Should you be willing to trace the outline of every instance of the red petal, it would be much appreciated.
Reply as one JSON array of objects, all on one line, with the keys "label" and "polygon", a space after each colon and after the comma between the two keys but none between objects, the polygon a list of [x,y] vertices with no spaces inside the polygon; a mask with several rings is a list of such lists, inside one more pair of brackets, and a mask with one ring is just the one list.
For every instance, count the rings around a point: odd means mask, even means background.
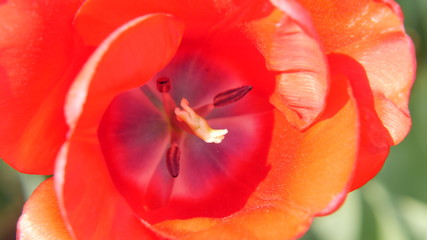
[{"label": "red petal", "polygon": [[[243,3],[235,3],[227,1],[183,1],[165,0],[161,1],[141,0],[130,0],[126,1],[110,0],[89,0],[82,6],[77,15],[74,23],[77,31],[83,38],[86,43],[93,45],[98,45],[100,41],[116,28],[133,18],[143,15],[157,12],[168,13],[173,15],[184,22],[186,26],[186,38],[193,35],[206,36],[207,32],[216,30],[219,26],[217,25],[229,24],[230,20],[234,21],[236,13],[240,14],[242,9],[240,6]],[[253,1],[257,4],[267,5],[264,1]],[[261,12],[263,8],[258,7],[255,12]],[[211,26],[209,30],[205,26]]]},{"label": "red petal", "polygon": [[58,239],[65,240],[72,239],[67,230],[59,210],[54,188],[54,183],[52,177],[41,184],[33,193],[24,206],[23,212],[18,222],[17,229],[17,239],[21,240],[42,239]]},{"label": "red petal", "polygon": [[52,174],[54,161],[60,146],[64,142],[67,129],[63,115],[63,109],[64,97],[69,85],[87,56],[87,52],[75,37],[71,26],[71,22],[75,12],[82,0],[64,1],[15,1],[11,0],[0,6],[0,116],[0,131],[2,135],[0,139],[0,156],[12,166],[18,170],[27,173]]},{"label": "red petal", "polygon": [[251,196],[243,209],[228,217],[219,219],[197,218],[186,220],[176,220],[166,221],[155,225],[156,228],[183,239],[210,239],[214,236],[219,239],[292,239],[297,237],[307,230],[313,216],[327,213],[337,208],[347,193],[357,157],[358,137],[359,133],[357,110],[353,101],[346,93],[348,86],[338,81],[334,81],[331,86],[331,92],[323,119],[304,132],[299,131],[290,125],[280,112],[276,111],[272,143],[269,155],[269,162],[271,169],[265,179]]},{"label": "red petal", "polygon": [[90,58],[75,81],[67,97],[66,116],[71,128],[70,137],[62,149],[55,172],[56,186],[58,191],[60,204],[63,208],[69,223],[77,239],[107,239],[111,238],[124,239],[154,239],[156,235],[150,228],[140,221],[117,191],[110,179],[98,141],[97,129],[102,116],[111,100],[120,92],[142,85],[150,79],[168,63],[174,55],[179,45],[183,30],[183,26],[172,17],[164,14],[156,14],[137,18],[124,25],[111,34],[100,46]]},{"label": "red petal", "polygon": [[143,15],[158,12],[171,14],[184,22],[186,26],[186,38],[199,37],[213,36],[215,31],[225,29],[242,21],[247,21],[264,15],[271,11],[272,7],[268,1],[262,0],[245,1],[237,0],[228,1],[224,0],[198,1],[186,1],[164,0],[160,1],[142,0],[129,0],[125,1],[111,0],[88,0],[83,5],[76,16],[74,24],[77,31],[88,45],[98,45],[102,39],[119,26],[133,18]]},{"label": "red petal", "polygon": [[[311,125],[318,117],[324,108],[326,95],[328,90],[327,63],[318,40],[314,36],[310,35],[314,30],[310,28],[311,32],[307,32],[302,28],[310,26],[307,22],[298,23],[293,20],[282,12],[277,10],[272,12],[270,16],[261,20],[257,20],[249,24],[249,29],[251,34],[256,40],[262,53],[266,59],[267,68],[278,73],[276,79],[276,91],[272,98],[272,102],[279,110],[283,112],[291,123],[300,129],[304,129]],[[300,9],[287,6],[283,6],[284,10],[288,11],[295,10],[291,14],[299,16],[305,20],[306,13]],[[299,10],[300,12],[294,13]]]},{"label": "red petal", "polygon": [[122,197],[117,191],[110,179],[109,174],[103,161],[103,156],[99,146],[95,143],[80,141],[73,136],[70,140],[70,144],[64,146],[58,159],[59,166],[56,171],[55,180],[56,187],[58,192],[60,205],[63,210],[69,225],[77,239],[156,239],[157,234],[148,226],[136,216]]},{"label": "red petal", "polygon": [[[312,14],[313,22],[319,33],[321,41],[327,53],[338,53],[350,56],[360,63],[366,72],[374,97],[386,98],[390,101],[384,101],[380,99],[375,99],[377,109],[389,109],[397,114],[395,119],[388,114],[383,116],[383,112],[379,112],[379,117],[393,139],[393,144],[399,143],[406,135],[410,127],[410,121],[408,107],[409,94],[414,80],[415,68],[415,55],[412,42],[405,33],[400,10],[396,4],[390,0],[374,1],[362,0],[358,1],[346,0],[323,1],[299,0]],[[392,124],[401,120],[403,116],[407,116],[400,125]]]}]

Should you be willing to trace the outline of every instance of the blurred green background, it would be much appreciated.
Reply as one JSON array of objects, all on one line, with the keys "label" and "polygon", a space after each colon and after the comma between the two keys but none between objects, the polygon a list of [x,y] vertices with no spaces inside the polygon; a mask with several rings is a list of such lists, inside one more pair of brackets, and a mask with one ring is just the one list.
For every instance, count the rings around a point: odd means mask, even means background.
[{"label": "blurred green background", "polygon": [[[350,194],[347,200],[341,209],[332,215],[316,219],[308,233],[301,239],[306,240],[427,240],[427,0],[400,0],[401,7],[405,14],[405,22],[408,32],[413,39],[417,50],[418,66],[417,80],[413,88],[410,106],[413,122],[413,127],[407,138],[399,145],[392,148],[391,153],[382,170],[377,177],[362,188]],[[26,175],[17,172],[0,160],[0,240],[10,240],[15,239],[16,223],[22,209],[22,205],[34,189],[46,177]]]}]

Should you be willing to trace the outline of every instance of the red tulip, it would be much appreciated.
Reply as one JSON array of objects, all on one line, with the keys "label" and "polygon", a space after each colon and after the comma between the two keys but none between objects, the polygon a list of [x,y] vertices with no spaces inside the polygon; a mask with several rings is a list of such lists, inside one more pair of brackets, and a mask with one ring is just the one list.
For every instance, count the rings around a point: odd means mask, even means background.
[{"label": "red tulip", "polygon": [[391,146],[400,142],[408,133],[411,123],[407,106],[415,70],[415,61],[412,43],[404,31],[399,6],[391,0],[375,1],[306,1],[302,0],[208,1],[88,0],[52,1],[9,0],[1,3],[0,106],[0,156],[18,170],[26,173],[55,175],[37,189],[26,205],[18,225],[18,238],[23,239],[45,238],[104,239],[293,239],[305,233],[314,216],[327,214],[339,207],[348,192],[363,185],[379,171]]}]

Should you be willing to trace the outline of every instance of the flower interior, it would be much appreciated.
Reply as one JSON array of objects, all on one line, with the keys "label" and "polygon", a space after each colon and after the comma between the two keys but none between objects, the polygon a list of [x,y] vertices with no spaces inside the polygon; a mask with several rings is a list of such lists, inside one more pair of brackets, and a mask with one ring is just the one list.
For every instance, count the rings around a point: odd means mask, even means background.
[{"label": "flower interior", "polygon": [[[104,156],[114,184],[138,215],[150,223],[155,223],[169,219],[199,217],[225,217],[242,208],[250,195],[267,174],[269,168],[266,164],[272,131],[273,107],[269,102],[269,97],[273,91],[274,77],[265,67],[264,59],[255,47],[242,35],[232,32],[233,35],[215,36],[198,45],[190,40],[184,41],[171,63],[144,85],[118,95],[110,105],[104,115],[98,130],[98,136]],[[225,41],[225,38],[237,38],[233,41]]]}]

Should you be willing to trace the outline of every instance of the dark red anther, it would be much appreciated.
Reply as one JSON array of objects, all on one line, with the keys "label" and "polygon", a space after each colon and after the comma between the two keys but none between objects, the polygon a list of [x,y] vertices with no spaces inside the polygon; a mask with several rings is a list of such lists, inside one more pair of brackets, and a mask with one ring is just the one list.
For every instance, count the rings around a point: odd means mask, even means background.
[{"label": "dark red anther", "polygon": [[180,150],[178,146],[174,144],[172,144],[170,148],[168,150],[166,154],[166,158],[167,168],[171,176],[175,178],[179,175],[180,163]]},{"label": "dark red anther", "polygon": [[171,87],[170,79],[167,77],[159,77],[161,78],[157,79],[156,84],[158,91],[162,93],[166,93],[170,91]]},{"label": "dark red anther", "polygon": [[252,86],[242,86],[242,87],[231,89],[221,93],[217,94],[214,98],[213,106],[217,107],[222,107],[237,101],[244,97],[252,88]]}]

